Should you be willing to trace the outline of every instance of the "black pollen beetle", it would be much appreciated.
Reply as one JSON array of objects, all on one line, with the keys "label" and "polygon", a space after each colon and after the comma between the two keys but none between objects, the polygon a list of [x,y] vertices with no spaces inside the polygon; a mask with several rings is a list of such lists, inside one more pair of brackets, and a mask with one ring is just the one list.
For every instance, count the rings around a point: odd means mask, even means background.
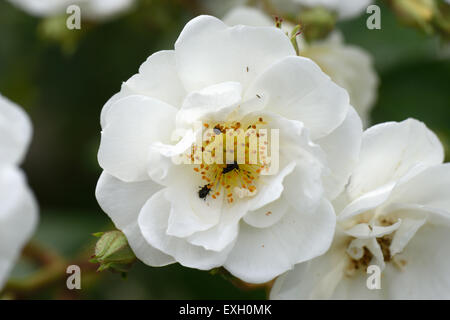
[{"label": "black pollen beetle", "polygon": [[239,170],[239,166],[236,161],[235,162],[231,164],[227,164],[225,168],[223,169],[222,173],[225,174],[234,170]]},{"label": "black pollen beetle", "polygon": [[199,191],[198,192],[199,198],[202,199],[206,199],[206,198],[210,192],[211,191],[211,187],[210,189],[209,184],[204,185],[206,186],[201,187]]}]

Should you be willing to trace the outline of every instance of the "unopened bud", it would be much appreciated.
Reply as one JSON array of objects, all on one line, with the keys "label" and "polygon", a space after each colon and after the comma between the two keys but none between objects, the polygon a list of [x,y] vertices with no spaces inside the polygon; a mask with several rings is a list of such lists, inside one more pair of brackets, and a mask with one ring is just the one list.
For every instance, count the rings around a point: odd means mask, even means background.
[{"label": "unopened bud", "polygon": [[406,23],[410,25],[418,27],[424,31],[428,33],[433,33],[433,28],[432,23],[435,15],[436,9],[436,4],[434,0],[391,0],[392,7],[401,20]]},{"label": "unopened bud", "polygon": [[316,40],[324,39],[333,29],[336,23],[337,18],[337,14],[322,7],[313,7],[315,8],[306,9],[301,11],[299,16],[302,27],[302,33],[305,39],[309,42]]},{"label": "unopened bud", "polygon": [[89,262],[100,264],[98,271],[102,271],[108,269],[114,272],[120,272],[123,274],[127,272],[131,268],[132,264],[136,261],[136,257],[131,249],[125,236],[121,231],[111,231],[109,232],[93,234],[100,238],[97,242],[95,249],[95,255]]},{"label": "unopened bud", "polygon": [[438,9],[435,16],[435,22],[436,28],[440,33],[443,37],[444,41],[446,41],[447,45],[450,43],[450,2],[446,3],[447,2],[442,2],[438,5]]}]

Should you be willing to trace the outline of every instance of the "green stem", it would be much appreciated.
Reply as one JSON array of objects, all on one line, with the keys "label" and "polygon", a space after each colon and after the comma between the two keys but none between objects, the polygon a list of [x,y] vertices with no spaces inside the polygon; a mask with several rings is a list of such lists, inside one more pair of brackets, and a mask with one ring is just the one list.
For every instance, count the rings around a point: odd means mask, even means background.
[{"label": "green stem", "polygon": [[[68,265],[78,265],[85,272],[95,272],[95,268],[91,264],[87,262],[88,258],[87,257],[74,261],[68,262],[56,252],[48,248],[44,247],[36,242],[30,242],[24,249],[22,255],[26,258],[31,259],[42,267],[30,275],[20,279],[10,279],[7,283],[3,291],[4,295],[7,297],[26,297],[59,283],[63,282],[67,276],[66,272]],[[61,284],[64,288],[65,288],[65,284]]]}]

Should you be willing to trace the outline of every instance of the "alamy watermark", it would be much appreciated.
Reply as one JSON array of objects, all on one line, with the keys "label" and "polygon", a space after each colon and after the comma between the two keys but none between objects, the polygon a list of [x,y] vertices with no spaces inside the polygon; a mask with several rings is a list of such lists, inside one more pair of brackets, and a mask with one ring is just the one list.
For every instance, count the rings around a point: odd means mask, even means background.
[{"label": "alamy watermark", "polygon": [[73,289],[80,290],[81,288],[81,268],[77,265],[71,265],[67,267],[66,272],[66,273],[71,275],[66,279],[66,285],[69,290],[75,290]]},{"label": "alamy watermark", "polygon": [[70,30],[80,30],[81,28],[81,9],[79,6],[75,5],[71,5],[67,7],[66,12],[69,16],[66,20],[66,27]]},{"label": "alamy watermark", "polygon": [[377,265],[369,265],[367,269],[367,274],[370,274],[366,281],[366,285],[369,290],[377,290],[381,289],[381,270],[379,266]]},{"label": "alamy watermark", "polygon": [[279,169],[279,129],[269,129],[263,128],[257,129],[256,126],[250,126],[245,129],[238,127],[224,129],[217,127],[211,128],[201,122],[196,122],[192,131],[190,131],[182,138],[192,142],[187,145],[184,151],[171,157],[174,164],[203,164],[207,165],[218,164],[257,165],[263,168],[260,173],[263,175],[272,175],[277,173]]},{"label": "alamy watermark", "polygon": [[375,5],[371,5],[367,7],[366,12],[366,13],[371,15],[366,19],[366,25],[369,30],[377,30],[381,29],[381,10],[379,6]]}]

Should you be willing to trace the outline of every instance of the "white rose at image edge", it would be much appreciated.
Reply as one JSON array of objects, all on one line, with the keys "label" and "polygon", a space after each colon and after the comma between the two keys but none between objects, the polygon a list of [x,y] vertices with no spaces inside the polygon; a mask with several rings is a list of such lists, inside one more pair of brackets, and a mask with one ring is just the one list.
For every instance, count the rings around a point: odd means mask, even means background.
[{"label": "white rose at image edge", "polygon": [[[176,262],[189,267],[205,270],[223,266],[234,275],[247,282],[263,283],[292,268],[295,264],[323,254],[331,243],[335,226],[335,214],[328,200],[336,197],[343,189],[358,157],[362,134],[361,120],[350,105],[347,92],[335,84],[309,58],[297,57],[289,40],[281,30],[275,28],[242,26],[230,27],[214,17],[201,16],[189,21],[175,43],[175,50],[158,52],[149,57],[136,74],[123,84],[121,91],[107,102],[101,113],[102,135],[98,158],[103,171],[96,189],[97,201],[119,229],[123,231],[137,257],[149,266],[162,266]],[[221,123],[232,116],[245,121],[264,117],[269,128],[280,129],[280,171],[272,176],[259,175],[255,181],[256,195],[237,198],[233,204],[207,196],[200,199],[199,190],[205,183],[190,165],[174,165],[169,156],[185,151],[195,136],[191,126],[194,121],[214,119]],[[170,139],[174,132],[183,137],[175,146]],[[241,172],[239,168],[234,174],[240,177]]]},{"label": "white rose at image edge", "polygon": [[[410,119],[399,123],[392,122],[380,124],[370,128],[364,132],[360,162],[356,167],[346,191],[335,204],[338,217],[336,237],[330,250],[324,255],[305,263],[300,264],[277,279],[271,291],[271,299],[450,299],[450,255],[450,163],[442,164],[444,156],[443,148],[437,137],[422,123],[416,120]],[[381,272],[381,290],[369,290],[365,284],[369,276],[364,270],[367,266],[367,262],[358,269],[353,268],[359,260],[350,256],[364,247],[373,256],[369,264],[379,265]],[[354,245],[356,251],[352,251],[350,245]],[[378,240],[389,239],[389,242],[377,241]],[[390,252],[387,260],[385,252]],[[381,251],[384,242],[387,246]]]},{"label": "white rose at image edge", "polygon": [[27,184],[26,179],[22,171],[17,167],[22,161],[31,138],[32,131],[30,122],[27,116],[22,109],[4,97],[0,95],[0,208],[0,289],[2,288],[24,244],[28,241],[36,226],[38,218],[38,211],[36,202]]},{"label": "white rose at image edge", "polygon": [[135,2],[135,0],[7,0],[10,2],[30,14],[35,16],[44,17],[48,17],[56,15],[66,14],[66,9],[71,5],[76,5],[80,6],[82,19],[86,18],[90,20],[100,20],[108,18],[130,9]]},{"label": "white rose at image edge", "polygon": [[[308,57],[318,64],[325,73],[329,75],[334,82],[346,89],[350,96],[350,103],[355,108],[366,127],[370,124],[370,113],[376,100],[378,84],[378,77],[374,68],[372,56],[365,50],[353,45],[346,45],[341,34],[335,30],[327,39],[309,44],[305,43],[301,38],[301,36],[297,37],[301,56]],[[274,20],[269,16],[259,9],[248,7],[236,7],[230,11],[224,16],[223,21],[230,26],[240,25],[259,26],[274,26]],[[283,22],[282,26],[284,31],[290,34],[294,26],[288,22]]]},{"label": "white rose at image edge", "polygon": [[343,20],[355,17],[363,13],[366,9],[373,1],[373,0],[318,0],[291,0],[297,3],[307,7],[323,7],[336,12],[339,18]]}]

